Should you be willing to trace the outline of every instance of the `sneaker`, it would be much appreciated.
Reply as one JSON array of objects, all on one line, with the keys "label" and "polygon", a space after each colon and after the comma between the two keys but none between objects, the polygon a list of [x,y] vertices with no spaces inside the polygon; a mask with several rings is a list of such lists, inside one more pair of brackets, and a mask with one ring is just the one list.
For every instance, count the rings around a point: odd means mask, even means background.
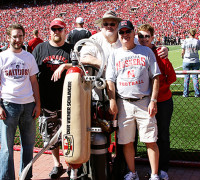
[{"label": "sneaker", "polygon": [[169,180],[169,178],[167,172],[166,172],[162,170],[161,170],[159,175],[160,179],[161,180]]},{"label": "sneaker", "polygon": [[148,180],[160,180],[159,176],[156,174],[150,176],[152,177]]},{"label": "sneaker", "polygon": [[188,97],[188,95],[183,95],[183,97]]},{"label": "sneaker", "polygon": [[139,180],[139,178],[137,172],[133,173],[134,172],[130,172],[124,176],[124,180]]},{"label": "sneaker", "polygon": [[196,95],[195,93],[195,97],[200,97],[200,95]]},{"label": "sneaker", "polygon": [[63,173],[63,167],[61,163],[59,167],[55,167],[57,166],[53,167],[53,170],[50,172],[49,177],[52,179],[56,179],[60,177]]},{"label": "sneaker", "polygon": [[71,169],[70,178],[70,180],[74,180],[79,178],[77,176],[78,170],[79,169]]}]

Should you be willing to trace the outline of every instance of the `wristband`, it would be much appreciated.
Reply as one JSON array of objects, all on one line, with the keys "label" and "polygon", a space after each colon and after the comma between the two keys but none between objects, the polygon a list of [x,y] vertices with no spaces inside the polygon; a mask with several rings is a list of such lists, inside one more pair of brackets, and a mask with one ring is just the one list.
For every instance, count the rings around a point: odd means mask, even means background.
[{"label": "wristband", "polygon": [[151,101],[156,102],[157,102],[157,99],[151,99]]}]

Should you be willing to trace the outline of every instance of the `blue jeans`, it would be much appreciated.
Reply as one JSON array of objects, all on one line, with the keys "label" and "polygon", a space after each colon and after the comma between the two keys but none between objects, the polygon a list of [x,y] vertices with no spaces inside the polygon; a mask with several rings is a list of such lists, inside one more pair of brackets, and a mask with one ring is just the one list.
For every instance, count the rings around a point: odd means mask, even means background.
[{"label": "blue jeans", "polygon": [[[20,134],[21,147],[20,170],[19,175],[20,175],[22,171],[31,160],[32,160],[33,156],[33,148],[35,143],[36,129],[36,122],[33,118],[32,116],[33,108],[35,107],[35,103],[34,102],[26,104],[17,104],[4,101],[2,103],[2,108],[5,110],[6,114],[6,120],[0,120],[1,132],[1,140],[0,163],[0,180],[15,180],[15,175],[13,155],[13,149],[15,133],[16,133],[17,126],[19,126]],[[26,177],[27,179],[32,177],[32,169],[31,167]]]},{"label": "blue jeans", "polygon": [[169,168],[170,152],[170,131],[169,133],[171,119],[173,111],[173,101],[171,97],[169,100],[157,103],[157,112],[156,116],[158,129],[158,137],[157,144],[159,148],[159,154],[160,152],[159,161],[159,170],[162,170],[167,172]]},{"label": "blue jeans", "polygon": [[[200,64],[200,63],[187,63],[183,62],[183,70],[199,70]],[[187,97],[189,94],[189,86],[190,76],[188,73],[186,76],[185,74],[184,81],[184,88],[183,95]],[[199,96],[200,95],[199,88],[198,76],[199,75],[195,74],[193,75],[192,76],[193,80],[193,84],[196,97],[197,96]]]}]

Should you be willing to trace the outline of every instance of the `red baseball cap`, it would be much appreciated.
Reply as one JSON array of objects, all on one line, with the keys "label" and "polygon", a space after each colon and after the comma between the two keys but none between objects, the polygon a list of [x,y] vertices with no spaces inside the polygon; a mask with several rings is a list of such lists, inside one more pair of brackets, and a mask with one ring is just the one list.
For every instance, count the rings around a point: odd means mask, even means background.
[{"label": "red baseball cap", "polygon": [[91,33],[93,35],[97,33],[97,31],[96,30],[92,30]]},{"label": "red baseball cap", "polygon": [[63,19],[57,18],[53,20],[50,25],[50,28],[54,26],[58,26],[62,28],[65,28],[66,26],[66,24],[61,20]]}]

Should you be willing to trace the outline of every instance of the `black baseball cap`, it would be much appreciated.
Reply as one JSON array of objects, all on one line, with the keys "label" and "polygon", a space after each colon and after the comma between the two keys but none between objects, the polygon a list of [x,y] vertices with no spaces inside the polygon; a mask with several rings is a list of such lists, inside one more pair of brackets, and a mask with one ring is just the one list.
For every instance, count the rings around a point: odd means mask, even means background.
[{"label": "black baseball cap", "polygon": [[134,30],[134,27],[132,23],[130,22],[132,21],[127,20],[123,20],[119,23],[118,27],[118,31],[122,29],[123,28],[127,28],[133,30]]}]

